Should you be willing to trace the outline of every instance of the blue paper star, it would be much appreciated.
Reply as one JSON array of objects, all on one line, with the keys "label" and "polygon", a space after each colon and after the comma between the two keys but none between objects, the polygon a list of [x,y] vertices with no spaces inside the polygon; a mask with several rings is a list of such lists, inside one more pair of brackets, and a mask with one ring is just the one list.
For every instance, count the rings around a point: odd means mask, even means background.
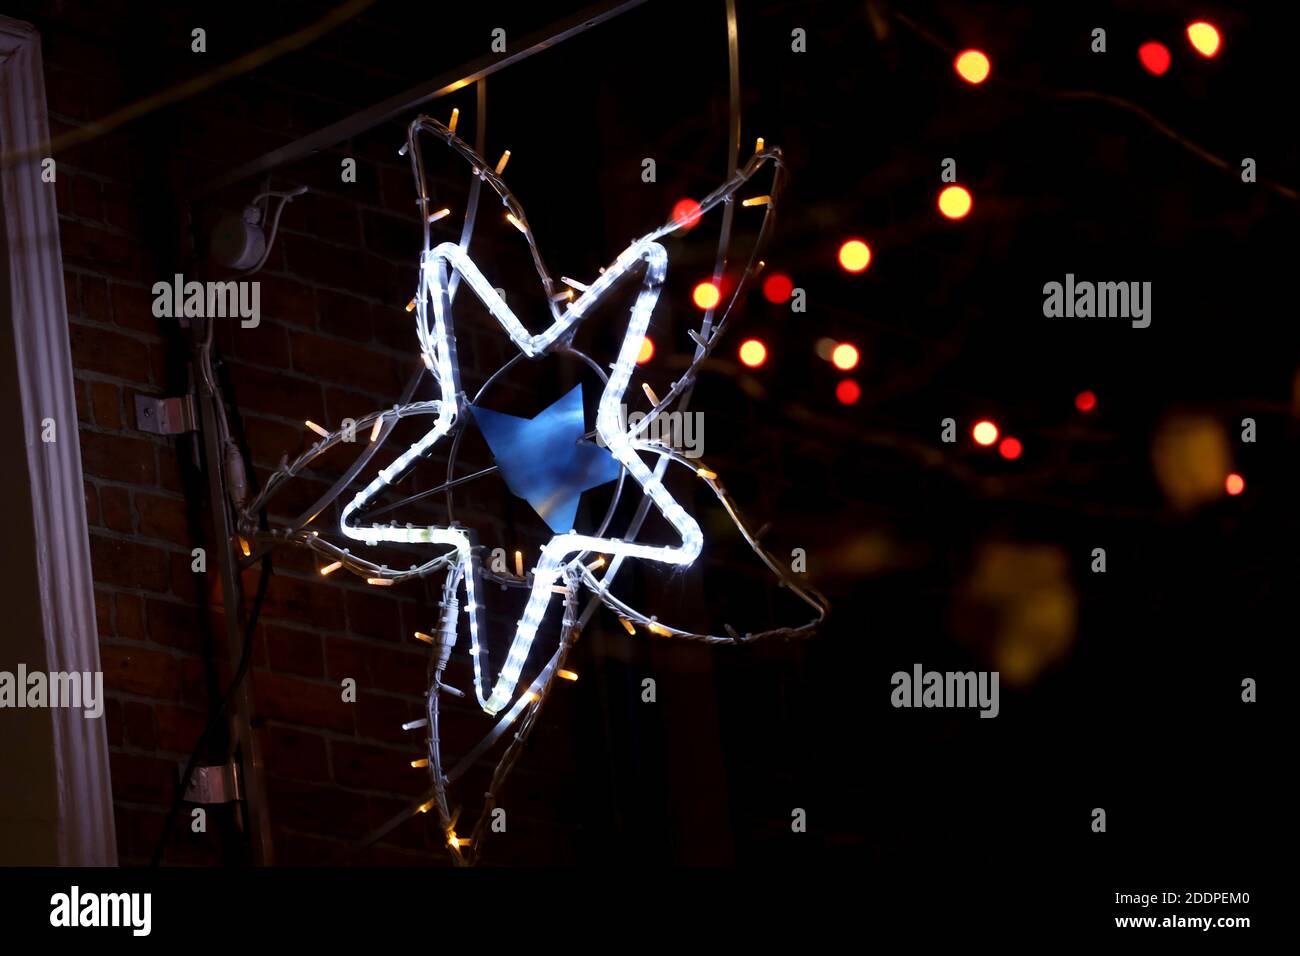
[{"label": "blue paper star", "polygon": [[617,479],[621,466],[606,449],[580,439],[585,432],[582,389],[581,383],[530,420],[471,405],[474,419],[491,449],[502,477],[513,494],[526,500],[556,534],[572,531],[581,492]]}]

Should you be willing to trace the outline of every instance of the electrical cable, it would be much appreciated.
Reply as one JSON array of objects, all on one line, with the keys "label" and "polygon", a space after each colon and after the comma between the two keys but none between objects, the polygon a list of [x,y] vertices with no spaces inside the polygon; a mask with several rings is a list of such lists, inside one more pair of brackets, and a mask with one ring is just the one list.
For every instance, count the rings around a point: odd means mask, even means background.
[{"label": "electrical cable", "polygon": [[[252,204],[263,198],[267,198],[267,209],[269,210],[270,198],[275,197],[281,199],[272,218],[263,253],[257,264],[236,274],[241,278],[254,274],[262,269],[270,256],[278,230],[278,225],[285,206],[295,198],[308,192],[308,187],[302,186],[288,191],[275,191],[267,190],[253,199]],[[258,225],[265,225],[265,211]]]}]

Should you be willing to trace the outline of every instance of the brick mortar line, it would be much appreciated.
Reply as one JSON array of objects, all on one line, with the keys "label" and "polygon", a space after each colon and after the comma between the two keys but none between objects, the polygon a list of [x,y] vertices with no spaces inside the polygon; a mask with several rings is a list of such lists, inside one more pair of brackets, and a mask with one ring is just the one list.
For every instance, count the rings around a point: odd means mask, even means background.
[{"label": "brick mortar line", "polygon": [[110,479],[88,474],[84,476],[86,481],[90,482],[97,488],[113,488],[135,492],[146,491],[153,496],[165,498],[173,501],[184,502],[188,501],[184,495],[156,485],[142,485]]},{"label": "brick mortar line", "polygon": [[[184,554],[190,558],[193,548],[165,540],[144,536],[143,532],[120,532],[105,526],[92,525],[90,529],[90,537],[97,536],[112,540],[133,543],[140,543],[147,542],[146,546],[171,554]],[[104,582],[107,586],[118,587],[122,586]]]}]

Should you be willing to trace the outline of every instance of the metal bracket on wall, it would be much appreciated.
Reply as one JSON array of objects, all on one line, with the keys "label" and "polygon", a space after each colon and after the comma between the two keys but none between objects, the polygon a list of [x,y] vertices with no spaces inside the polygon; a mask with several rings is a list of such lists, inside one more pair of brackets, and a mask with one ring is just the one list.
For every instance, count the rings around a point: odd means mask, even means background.
[{"label": "metal bracket on wall", "polygon": [[165,435],[180,434],[197,430],[197,422],[192,394],[168,398],[157,398],[136,394],[135,399],[137,429],[146,432]]},{"label": "metal bracket on wall", "polygon": [[202,804],[218,804],[239,801],[242,797],[239,784],[239,770],[235,763],[221,765],[196,767],[183,800],[189,803]]}]

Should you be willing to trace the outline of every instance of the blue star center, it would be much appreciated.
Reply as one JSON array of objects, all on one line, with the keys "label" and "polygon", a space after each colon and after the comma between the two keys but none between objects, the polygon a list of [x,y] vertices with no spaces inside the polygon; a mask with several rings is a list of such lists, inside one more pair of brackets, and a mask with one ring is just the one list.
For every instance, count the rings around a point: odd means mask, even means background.
[{"label": "blue star center", "polygon": [[530,419],[522,418],[470,405],[474,419],[487,442],[502,476],[511,492],[528,502],[555,534],[572,531],[581,493],[614,480],[619,476],[620,465],[606,449],[581,439],[586,430],[580,383],[564,396]]}]

